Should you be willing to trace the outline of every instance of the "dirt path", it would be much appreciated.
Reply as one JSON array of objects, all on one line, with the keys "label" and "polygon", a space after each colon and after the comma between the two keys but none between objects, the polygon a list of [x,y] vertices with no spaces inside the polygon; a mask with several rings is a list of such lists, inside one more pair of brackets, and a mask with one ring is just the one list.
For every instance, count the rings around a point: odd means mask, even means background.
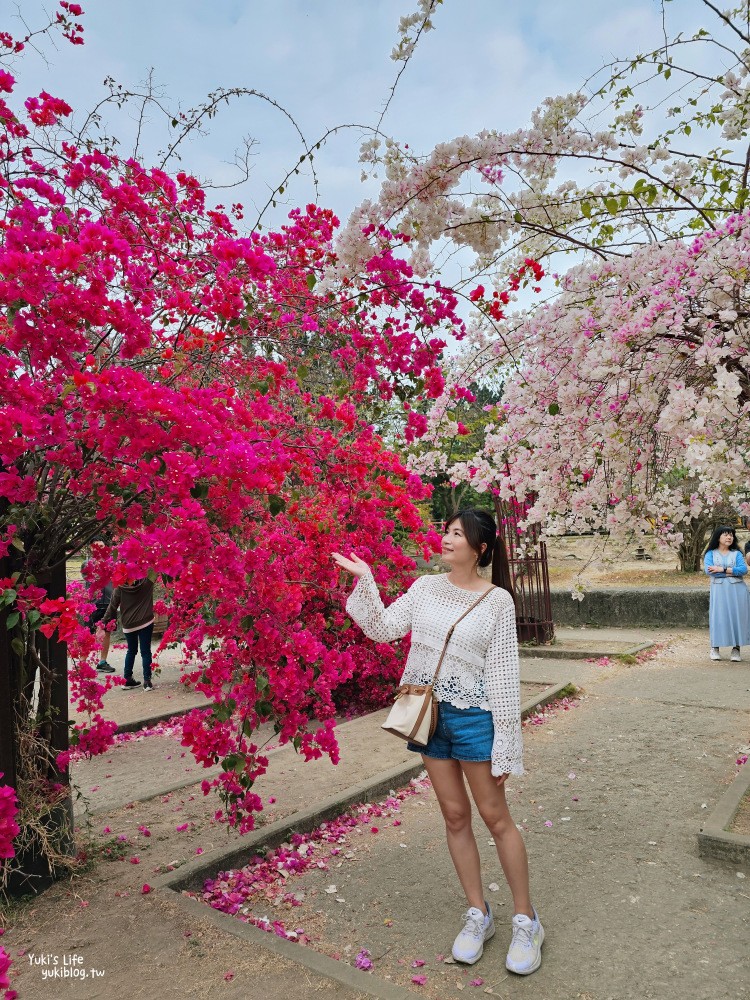
[{"label": "dirt path", "polygon": [[[697,858],[696,835],[704,806],[711,808],[734,773],[733,753],[747,737],[750,679],[748,664],[706,663],[704,632],[679,638],[647,665],[578,666],[588,693],[583,705],[526,735],[527,776],[513,783],[511,796],[515,817],[524,827],[532,863],[536,897],[549,934],[544,966],[532,981],[506,980],[502,964],[507,935],[508,893],[485,838],[480,837],[488,877],[501,888],[489,893],[498,917],[498,936],[475,971],[497,997],[515,997],[531,988],[546,1000],[683,1000],[687,997],[741,1000],[747,979],[747,884],[733,869]],[[216,803],[192,787],[95,815],[89,831],[92,868],[11,912],[4,944],[13,957],[20,1000],[86,1000],[90,998],[221,997],[249,1000],[303,1000],[323,994],[356,1000],[358,994],[265,951],[253,951],[205,921],[187,917],[177,904],[141,891],[157,873],[238,838],[212,819]],[[310,931],[314,947],[346,958],[365,946],[377,957],[375,972],[436,1000],[483,992],[454,967],[436,961],[449,948],[462,905],[444,847],[441,825],[432,796],[425,793],[406,803],[400,825],[361,839],[364,848],[339,871],[345,905],[323,890],[333,879],[328,872],[309,882],[305,904],[292,917]],[[411,757],[400,742],[379,733],[377,719],[367,718],[341,727],[342,762],[336,769],[324,760],[305,765],[285,748],[273,754],[270,773],[256,788],[267,803],[266,821],[287,815]],[[44,980],[45,965],[31,964],[30,955],[102,974]],[[152,760],[138,759],[144,789],[151,786],[166,750],[154,743]],[[409,986],[415,959],[425,960],[426,986]],[[119,767],[136,767],[125,752]]]}]

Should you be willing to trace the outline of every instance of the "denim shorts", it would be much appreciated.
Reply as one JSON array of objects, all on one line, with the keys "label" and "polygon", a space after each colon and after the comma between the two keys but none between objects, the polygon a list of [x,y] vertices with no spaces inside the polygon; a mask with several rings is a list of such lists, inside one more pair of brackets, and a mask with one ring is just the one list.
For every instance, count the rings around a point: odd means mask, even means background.
[{"label": "denim shorts", "polygon": [[481,762],[491,760],[494,737],[493,717],[490,711],[476,707],[460,709],[446,702],[439,702],[438,707],[438,721],[433,735],[425,747],[410,742],[406,743],[408,749],[436,759],[455,759],[460,761]]}]

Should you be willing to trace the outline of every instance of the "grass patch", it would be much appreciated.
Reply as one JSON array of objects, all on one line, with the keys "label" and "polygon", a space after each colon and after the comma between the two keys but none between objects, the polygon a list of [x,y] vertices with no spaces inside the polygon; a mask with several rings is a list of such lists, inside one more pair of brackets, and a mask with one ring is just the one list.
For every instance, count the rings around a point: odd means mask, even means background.
[{"label": "grass patch", "polygon": [[576,697],[580,693],[580,689],[573,683],[569,683],[557,693],[556,698],[569,698]]}]

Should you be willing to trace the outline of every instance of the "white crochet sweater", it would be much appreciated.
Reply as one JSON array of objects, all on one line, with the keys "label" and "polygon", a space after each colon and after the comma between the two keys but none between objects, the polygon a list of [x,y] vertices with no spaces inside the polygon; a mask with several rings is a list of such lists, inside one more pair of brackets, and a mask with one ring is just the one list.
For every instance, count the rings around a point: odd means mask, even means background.
[{"label": "white crochet sweater", "polygon": [[[498,587],[456,626],[435,685],[435,697],[459,708],[480,707],[492,712],[495,732],[492,753],[492,774],[523,774],[520,705],[519,663],[514,606],[510,594]],[[423,684],[431,682],[447,634],[451,626],[477,598],[477,594],[450,584],[446,575],[422,576],[415,581],[406,593],[385,608],[372,575],[368,572],[360,578],[346,605],[347,611],[368,637],[377,642],[390,642],[411,633],[411,647],[400,683]]]}]

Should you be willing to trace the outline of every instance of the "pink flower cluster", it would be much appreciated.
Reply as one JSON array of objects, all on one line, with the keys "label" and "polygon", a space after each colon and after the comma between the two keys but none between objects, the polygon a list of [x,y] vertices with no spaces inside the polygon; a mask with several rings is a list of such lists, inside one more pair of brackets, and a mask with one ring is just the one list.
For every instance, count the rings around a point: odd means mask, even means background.
[{"label": "pink flower cluster", "polygon": [[[15,853],[12,842],[21,829],[15,819],[18,811],[15,790],[10,786],[0,784],[0,859],[6,859],[14,857]],[[4,777],[0,771],[0,778]]]},{"label": "pink flower cluster", "polygon": [[[397,814],[404,799],[429,787],[428,781],[414,779],[411,783],[380,803],[362,805],[330,822],[324,823],[309,834],[293,834],[288,843],[276,849],[263,858],[255,857],[242,869],[221,873],[214,879],[207,880],[200,898],[214,908],[272,931],[278,935],[293,940],[300,940],[301,930],[288,931],[282,921],[273,921],[255,916],[253,910],[265,902],[293,907],[301,904],[289,889],[289,879],[315,868],[327,871],[330,859],[339,856],[352,831],[357,828],[370,825],[375,817],[393,818]],[[359,968],[371,968],[363,963],[369,960],[369,954],[362,951],[358,954]]]},{"label": "pink flower cluster", "polygon": [[542,725],[556,717],[559,711],[568,711],[573,708],[578,707],[580,703],[580,699],[567,697],[562,697],[536,710],[532,715],[528,716],[522,720],[522,727],[531,726],[537,727]]},{"label": "pink flower cluster", "polygon": [[[148,576],[161,582],[169,625],[162,644],[182,643],[185,681],[206,696],[207,707],[182,722],[181,742],[203,766],[222,765],[222,775],[208,783],[223,799],[221,817],[247,831],[262,804],[252,787],[268,762],[252,739],[259,726],[269,723],[307,759],[338,756],[333,717],[382,705],[400,671],[404,653],[380,648],[351,628],[343,607],[349,584],[330,563],[332,549],[353,550],[378,567],[379,583],[390,594],[404,589],[414,565],[403,544],[429,557],[435,543],[415,505],[430,492],[374,430],[373,405],[402,406],[407,435],[422,433],[423,423],[402,397],[436,398],[444,388],[440,356],[449,337],[465,331],[453,291],[419,279],[400,253],[408,239],[381,226],[368,234],[376,248],[359,272],[337,277],[336,216],[314,205],[294,210],[277,232],[240,232],[236,227],[242,212],[209,205],[201,183],[184,171],[174,174],[63,137],[58,124],[72,109],[50,93],[19,97],[10,68],[0,74],[0,148],[3,214],[0,223],[0,499],[8,501],[0,528],[0,552],[9,555],[15,571],[4,584],[16,656],[34,631],[69,646],[71,696],[83,719],[72,728],[71,750],[57,759],[63,770],[77,754],[100,754],[113,744],[115,724],[102,717],[102,697],[114,681],[96,673],[97,639],[84,626],[96,591]],[[52,542],[39,526],[54,520],[60,482],[76,513],[62,529],[59,558],[101,534],[86,569],[86,589],[72,587],[65,598],[51,596],[33,582]],[[63,0],[56,21],[70,42],[81,43],[80,5]],[[1,36],[0,55],[17,50],[14,41]]]}]

